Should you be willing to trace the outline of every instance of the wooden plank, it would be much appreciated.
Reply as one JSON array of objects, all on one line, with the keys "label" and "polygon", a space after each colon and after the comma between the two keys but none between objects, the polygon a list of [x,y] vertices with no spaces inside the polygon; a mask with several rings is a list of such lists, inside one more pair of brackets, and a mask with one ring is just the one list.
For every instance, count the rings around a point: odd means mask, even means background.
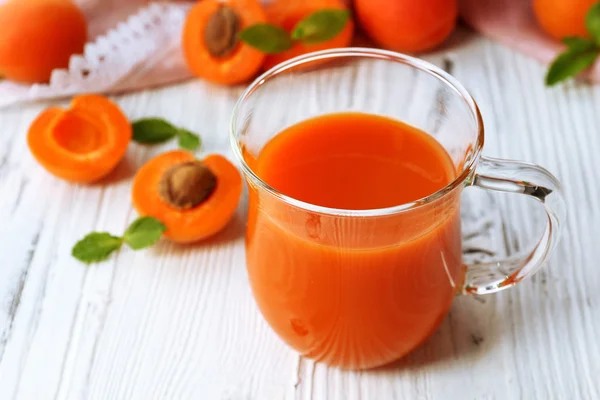
[{"label": "wooden plank", "polygon": [[[201,394],[218,396],[278,398],[294,385],[297,356],[278,340],[258,315],[246,281],[243,245],[244,211],[242,206],[235,221],[222,233],[205,245],[185,247],[164,243],[146,252],[123,251],[106,263],[87,268],[70,257],[70,249],[75,241],[91,230],[105,230],[119,234],[135,216],[129,201],[131,179],[135,170],[154,154],[174,146],[170,144],[151,150],[133,144],[125,162],[108,179],[110,185],[77,186],[64,183],[50,176],[34,162],[25,147],[25,128],[42,107],[34,106],[22,111],[1,113],[0,124],[14,133],[9,137],[18,144],[0,157],[18,161],[1,170],[3,213],[0,241],[3,258],[1,297],[6,299],[2,308],[2,359],[0,363],[0,398],[166,398],[197,397]],[[147,115],[165,116],[174,122],[203,133],[205,152],[229,153],[227,131],[230,110],[239,92],[194,82],[183,86],[124,97],[117,100],[131,118]]]}]

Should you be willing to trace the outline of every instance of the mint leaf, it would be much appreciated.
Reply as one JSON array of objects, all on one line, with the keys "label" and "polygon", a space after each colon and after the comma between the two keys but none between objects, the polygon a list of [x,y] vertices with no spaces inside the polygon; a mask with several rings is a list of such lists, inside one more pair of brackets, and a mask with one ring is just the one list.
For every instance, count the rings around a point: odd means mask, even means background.
[{"label": "mint leaf", "polygon": [[157,219],[152,217],[140,217],[133,222],[128,228],[124,234],[123,239],[128,246],[135,250],[143,249],[152,245],[158,240],[166,229],[165,225]]},{"label": "mint leaf", "polygon": [[72,256],[81,261],[87,264],[94,262],[102,261],[108,258],[109,255],[120,248],[122,244],[122,238],[110,234],[106,232],[92,232],[76,243],[72,250]]},{"label": "mint leaf", "polygon": [[552,86],[566,79],[574,76],[590,67],[594,63],[600,51],[596,48],[592,48],[581,51],[579,50],[568,50],[557,57],[551,65],[546,76],[546,85]]},{"label": "mint leaf", "polygon": [[126,231],[123,237],[114,236],[106,232],[92,232],[76,243],[72,250],[72,256],[87,264],[105,260],[113,252],[121,248],[123,242],[127,243],[132,249],[137,250],[147,247],[155,243],[166,229],[166,226],[156,219],[151,217],[140,217],[133,222]]},{"label": "mint leaf", "polygon": [[596,43],[600,45],[600,1],[592,6],[589,10],[586,15],[586,27],[588,31]]},{"label": "mint leaf", "polygon": [[171,139],[176,136],[178,131],[177,128],[167,121],[160,118],[143,118],[132,123],[133,133],[133,140],[139,143],[148,144],[152,144],[161,143]]},{"label": "mint leaf", "polygon": [[192,152],[196,151],[200,147],[201,143],[200,137],[194,133],[188,130],[184,129],[179,129],[178,134],[178,143],[179,147]]},{"label": "mint leaf", "polygon": [[331,39],[338,35],[344,28],[350,17],[350,12],[347,10],[332,9],[330,10],[321,10],[313,13],[296,24],[292,32],[292,39],[299,40],[307,44],[313,44],[323,42]]},{"label": "mint leaf", "polygon": [[292,41],[286,31],[279,27],[270,24],[263,23],[250,26],[239,33],[239,39],[267,54],[282,52],[291,48],[292,46]]},{"label": "mint leaf", "polygon": [[584,51],[592,49],[596,46],[594,42],[585,38],[579,37],[573,36],[575,37],[566,37],[561,40],[567,46],[570,51]]}]

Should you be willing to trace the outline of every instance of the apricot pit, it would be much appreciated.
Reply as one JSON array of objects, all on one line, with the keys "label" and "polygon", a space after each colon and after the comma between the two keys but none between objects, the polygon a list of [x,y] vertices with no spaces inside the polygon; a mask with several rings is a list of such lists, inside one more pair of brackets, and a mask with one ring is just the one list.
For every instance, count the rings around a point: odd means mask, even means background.
[{"label": "apricot pit", "polygon": [[197,206],[203,203],[215,190],[217,183],[217,178],[211,170],[199,161],[191,161],[178,164],[171,167],[164,174],[159,183],[159,195],[161,199],[171,207],[181,210],[189,209]]},{"label": "apricot pit", "polygon": [[204,38],[208,52],[215,57],[225,57],[233,52],[238,42],[237,36],[240,29],[240,20],[235,10],[228,6],[222,5],[218,10],[211,15],[207,22],[204,34]]}]

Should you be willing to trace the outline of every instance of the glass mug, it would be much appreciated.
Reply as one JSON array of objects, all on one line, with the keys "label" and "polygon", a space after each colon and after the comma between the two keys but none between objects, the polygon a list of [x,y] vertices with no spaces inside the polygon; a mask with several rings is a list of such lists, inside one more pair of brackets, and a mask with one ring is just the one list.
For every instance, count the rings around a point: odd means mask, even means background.
[{"label": "glass mug", "polygon": [[[246,257],[248,275],[254,297],[265,319],[282,339],[301,354],[332,365],[353,369],[371,368],[399,359],[423,342],[442,322],[457,294],[485,294],[508,288],[534,273],[542,264],[556,243],[564,213],[564,202],[558,180],[541,167],[526,163],[481,157],[485,128],[475,101],[459,82],[441,69],[424,61],[400,54],[376,49],[346,48],[308,54],[278,65],[261,76],[242,94],[233,112],[230,140],[249,187]],[[449,153],[456,169],[456,179],[439,191],[417,201],[383,209],[361,210],[334,209],[306,203],[279,192],[263,181],[252,166],[262,147],[286,127],[318,115],[345,111],[355,111],[386,116],[412,125],[433,136]],[[496,262],[464,265],[462,261],[460,207],[461,191],[470,186],[496,191],[523,194],[535,198],[546,210],[547,222],[541,238],[531,253]]]}]

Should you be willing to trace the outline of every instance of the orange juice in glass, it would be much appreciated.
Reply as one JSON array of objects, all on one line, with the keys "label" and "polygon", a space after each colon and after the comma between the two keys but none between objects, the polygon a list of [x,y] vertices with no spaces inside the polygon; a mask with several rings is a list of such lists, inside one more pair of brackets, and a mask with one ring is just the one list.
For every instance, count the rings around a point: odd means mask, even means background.
[{"label": "orange juice in glass", "polygon": [[[285,342],[302,354],[328,364],[353,369],[369,368],[392,362],[416,348],[439,326],[457,294],[485,294],[511,286],[537,270],[555,243],[564,208],[560,185],[551,174],[539,167],[519,162],[489,159],[480,156],[483,143],[483,125],[475,101],[455,79],[434,66],[414,58],[380,50],[354,48],[330,50],[299,57],[268,71],[249,87],[238,102],[232,119],[232,145],[249,185],[249,203],[246,242],[248,275],[255,300],[268,323]],[[474,267],[463,264],[461,250],[460,195],[467,186],[529,195],[537,198],[547,211],[548,223],[541,239],[531,254]]]}]

